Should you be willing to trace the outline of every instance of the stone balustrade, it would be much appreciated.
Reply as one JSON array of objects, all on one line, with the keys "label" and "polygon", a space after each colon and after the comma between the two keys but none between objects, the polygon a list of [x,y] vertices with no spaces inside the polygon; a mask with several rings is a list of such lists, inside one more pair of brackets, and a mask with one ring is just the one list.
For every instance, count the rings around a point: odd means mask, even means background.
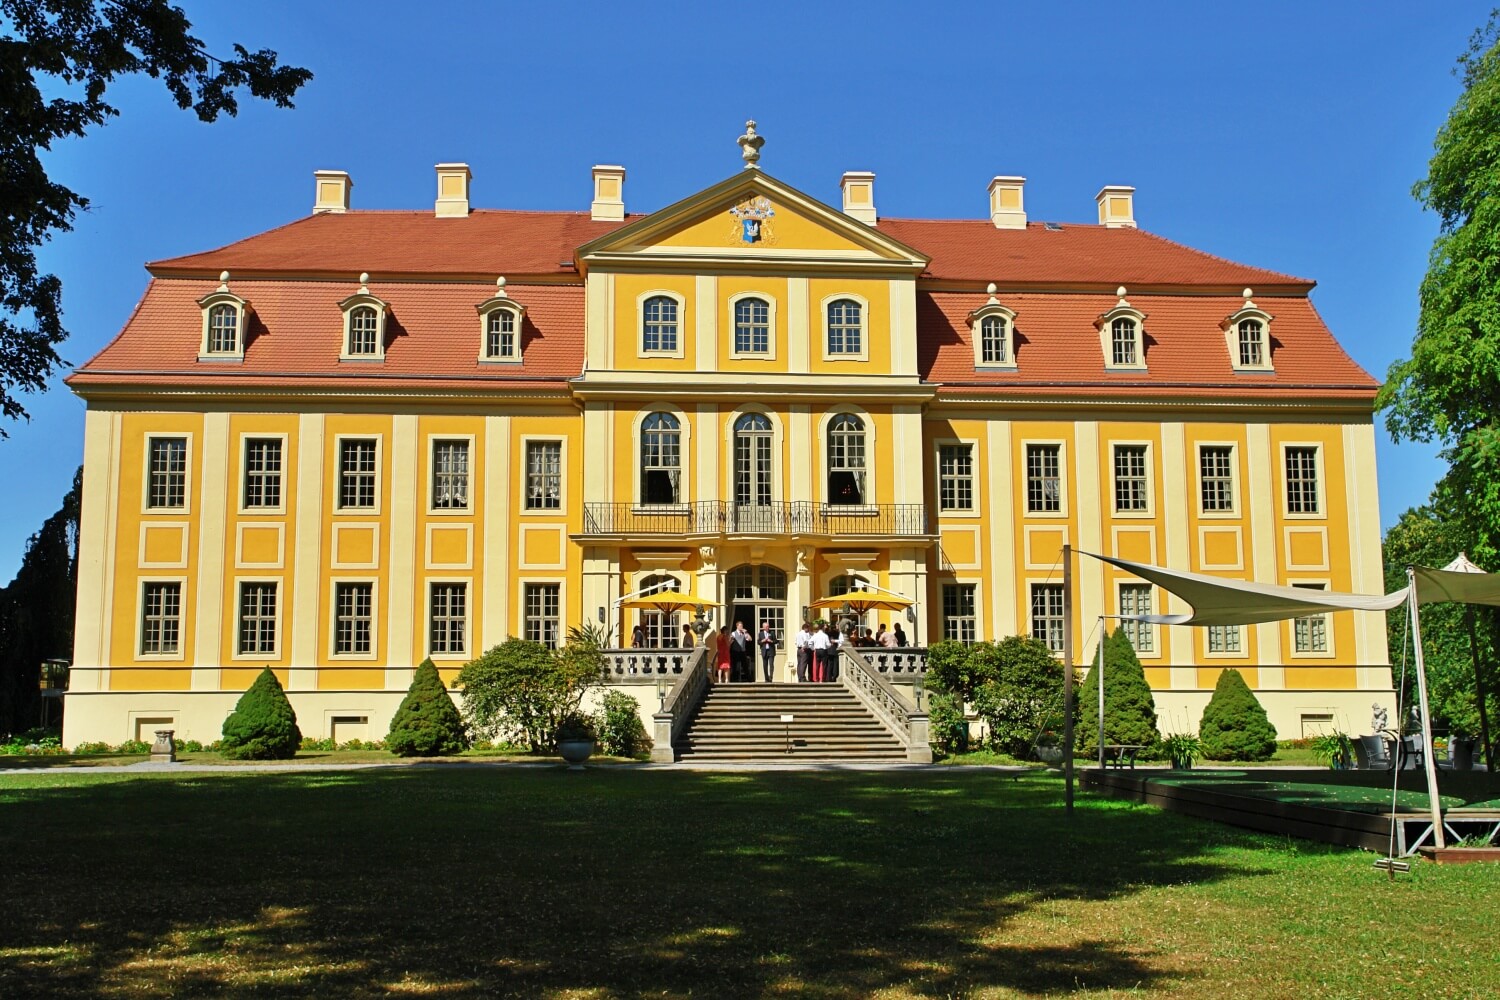
[{"label": "stone balustrade", "polygon": [[[926,712],[913,707],[897,690],[866,658],[871,649],[846,646],[840,652],[839,681],[882,721],[905,747],[908,761],[920,763],[931,763],[932,755],[929,739],[929,720]],[[925,670],[925,649],[921,667]]]},{"label": "stone balustrade", "polygon": [[683,666],[673,686],[663,699],[661,709],[653,715],[653,744],[651,759],[655,762],[672,763],[675,759],[675,743],[687,726],[707,693],[709,685],[710,658],[705,647],[671,651],[684,657]]},{"label": "stone balustrade", "polygon": [[649,683],[662,678],[676,679],[684,673],[690,660],[702,651],[700,647],[664,647],[660,648],[630,648],[601,650],[605,659],[604,682],[614,684]]},{"label": "stone balustrade", "polygon": [[926,673],[928,648],[915,646],[899,647],[866,647],[857,647],[860,653],[876,672],[893,680],[909,680]]}]

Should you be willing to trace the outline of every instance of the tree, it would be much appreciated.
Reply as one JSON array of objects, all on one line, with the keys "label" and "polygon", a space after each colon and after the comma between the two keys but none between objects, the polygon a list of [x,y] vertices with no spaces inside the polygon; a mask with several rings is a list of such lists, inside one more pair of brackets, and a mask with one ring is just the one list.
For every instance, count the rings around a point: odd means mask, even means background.
[{"label": "tree", "polygon": [[929,647],[925,677],[927,687],[930,742],[940,752],[967,752],[969,735],[965,705],[972,703],[979,686],[998,677],[998,666],[992,645],[987,643],[968,644],[952,640],[942,640]]},{"label": "tree", "polygon": [[501,737],[518,743],[535,752],[552,750],[557,729],[568,715],[577,713],[585,693],[602,677],[603,658],[598,648],[587,642],[572,642],[555,651],[537,642],[510,637],[463,667],[457,678],[464,702],[464,716],[474,734],[487,738]]},{"label": "tree", "polygon": [[267,666],[242,696],[222,727],[222,745],[225,756],[238,759],[289,759],[294,757],[301,744],[302,736],[296,722],[295,713],[279,681]]},{"label": "tree", "polygon": [[386,748],[398,756],[434,756],[458,753],[468,746],[462,720],[432,660],[428,657],[417,668],[408,692],[394,714],[386,741]]},{"label": "tree", "polygon": [[1029,636],[1010,636],[994,644],[979,644],[993,651],[985,658],[995,663],[995,676],[979,685],[973,696],[975,709],[988,724],[991,746],[1015,757],[1024,758],[1049,720],[1062,718],[1064,669],[1061,663],[1041,641]]},{"label": "tree", "polygon": [[[1123,629],[1117,629],[1104,639],[1104,699],[1105,743],[1137,745],[1152,749],[1159,741],[1154,701],[1142,667],[1128,636]],[[1092,746],[1097,740],[1099,712],[1098,681],[1098,649],[1079,692],[1080,725],[1078,731],[1078,746]]]},{"label": "tree", "polygon": [[1214,691],[1200,722],[1198,734],[1203,744],[1203,755],[1209,759],[1261,761],[1270,759],[1276,751],[1276,731],[1269,721],[1266,713],[1238,670],[1230,668],[1221,671]]},{"label": "tree", "polygon": [[0,323],[0,416],[14,420],[27,415],[16,394],[41,391],[60,361],[55,349],[67,336],[62,324],[61,283],[55,275],[38,273],[35,250],[55,233],[70,230],[75,213],[88,207],[87,199],[49,177],[39,155],[60,139],[80,136],[119,113],[106,99],[107,89],[119,77],[144,73],[162,80],[178,108],[191,108],[204,123],[238,112],[238,90],[288,108],[292,97],[312,76],[306,69],[277,65],[277,54],[267,48],[252,52],[235,43],[231,59],[211,57],[181,10],[162,0],[0,0],[0,321]]}]

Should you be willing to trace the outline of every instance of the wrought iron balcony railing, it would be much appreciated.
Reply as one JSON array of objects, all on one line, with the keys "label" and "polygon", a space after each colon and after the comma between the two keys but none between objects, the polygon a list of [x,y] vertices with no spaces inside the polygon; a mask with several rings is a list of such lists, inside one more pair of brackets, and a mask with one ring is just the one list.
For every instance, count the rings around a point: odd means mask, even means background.
[{"label": "wrought iron balcony railing", "polygon": [[856,537],[896,536],[902,537],[930,535],[932,531],[925,504],[904,504],[851,506],[801,501],[751,505],[720,501],[704,501],[678,505],[645,505],[629,503],[584,503],[584,536],[694,535],[699,536],[748,535]]}]

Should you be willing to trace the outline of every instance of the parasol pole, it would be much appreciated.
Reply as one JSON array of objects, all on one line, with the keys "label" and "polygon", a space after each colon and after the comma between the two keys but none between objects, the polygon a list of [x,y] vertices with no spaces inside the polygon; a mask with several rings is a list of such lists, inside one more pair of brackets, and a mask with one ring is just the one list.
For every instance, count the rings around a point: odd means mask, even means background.
[{"label": "parasol pole", "polygon": [[1064,699],[1064,741],[1065,813],[1071,817],[1074,806],[1074,679],[1072,609],[1072,551],[1070,542],[1062,545],[1063,573],[1063,601],[1062,614],[1064,626],[1063,645],[1063,662],[1065,674]]},{"label": "parasol pole", "polygon": [[1104,668],[1104,635],[1105,615],[1099,615],[1099,629],[1097,673],[1098,685],[1098,765],[1102,774],[1105,767],[1105,717],[1104,713],[1105,701]]},{"label": "parasol pole", "polygon": [[1430,812],[1433,825],[1434,843],[1439,850],[1446,847],[1438,788],[1425,673],[1425,664],[1420,626],[1418,594],[1414,568],[1408,565],[1407,572],[1409,586],[1408,597],[1412,626],[1422,732],[1424,742],[1423,757],[1427,780]]}]

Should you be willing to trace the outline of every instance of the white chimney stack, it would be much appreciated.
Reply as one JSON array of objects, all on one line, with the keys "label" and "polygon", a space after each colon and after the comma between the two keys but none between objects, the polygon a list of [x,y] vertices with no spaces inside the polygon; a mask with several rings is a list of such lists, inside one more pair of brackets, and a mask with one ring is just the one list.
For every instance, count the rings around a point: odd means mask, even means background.
[{"label": "white chimney stack", "polygon": [[315,202],[313,210],[314,214],[329,213],[343,213],[349,211],[352,180],[347,172],[335,170],[315,170]]},{"label": "white chimney stack", "polygon": [[1108,185],[1102,188],[1096,196],[1099,223],[1109,228],[1138,228],[1133,212],[1133,195],[1136,188],[1128,186]]},{"label": "white chimney stack", "polygon": [[435,203],[435,216],[439,218],[466,218],[470,213],[469,190],[472,175],[467,163],[440,163],[435,165],[437,180],[437,197]]},{"label": "white chimney stack", "polygon": [[623,200],[623,186],[626,172],[624,166],[600,164],[592,167],[594,192],[590,216],[592,221],[622,221],[625,216],[625,208]]},{"label": "white chimney stack", "polygon": [[990,214],[993,225],[998,229],[1025,229],[1027,222],[1023,194],[1025,178],[1021,176],[994,176],[991,181],[989,187]]},{"label": "white chimney stack", "polygon": [[874,172],[852,171],[843,174],[841,181],[843,212],[852,218],[871,226],[876,225],[878,218],[873,196]]}]

